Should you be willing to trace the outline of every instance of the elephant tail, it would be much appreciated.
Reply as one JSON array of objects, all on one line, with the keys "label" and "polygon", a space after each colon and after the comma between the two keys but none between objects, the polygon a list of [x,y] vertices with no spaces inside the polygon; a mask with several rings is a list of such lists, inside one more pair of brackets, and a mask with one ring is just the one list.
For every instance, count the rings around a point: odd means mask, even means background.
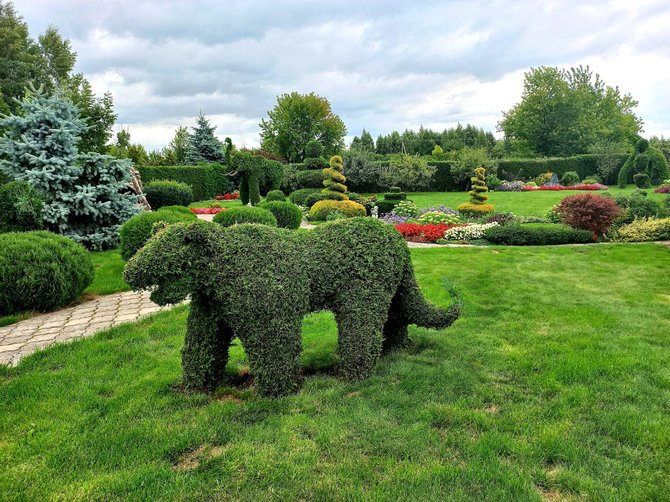
[{"label": "elephant tail", "polygon": [[450,326],[460,316],[462,305],[462,301],[460,295],[454,286],[445,278],[445,284],[453,303],[446,309],[441,308],[434,305],[425,298],[418,285],[416,280],[411,262],[408,261],[404,271],[403,277],[397,293],[397,299],[399,301],[403,316],[408,323],[423,327],[440,329]]}]

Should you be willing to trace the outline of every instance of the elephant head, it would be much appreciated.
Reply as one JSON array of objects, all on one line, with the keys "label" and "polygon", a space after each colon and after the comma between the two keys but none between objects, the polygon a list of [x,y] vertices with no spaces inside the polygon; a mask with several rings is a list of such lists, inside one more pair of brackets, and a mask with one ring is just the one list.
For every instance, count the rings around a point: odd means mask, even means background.
[{"label": "elephant head", "polygon": [[151,300],[161,305],[178,303],[184,300],[188,295],[201,292],[206,289],[211,277],[207,270],[209,261],[216,252],[217,234],[224,230],[220,226],[200,221],[196,222],[173,224],[157,232],[127,263],[124,272],[124,280],[135,289],[151,289]]}]

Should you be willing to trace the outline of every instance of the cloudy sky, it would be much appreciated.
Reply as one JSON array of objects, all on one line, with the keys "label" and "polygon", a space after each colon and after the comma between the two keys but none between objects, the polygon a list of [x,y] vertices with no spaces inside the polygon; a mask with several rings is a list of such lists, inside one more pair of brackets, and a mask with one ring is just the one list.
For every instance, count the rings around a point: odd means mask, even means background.
[{"label": "cloudy sky", "polygon": [[213,120],[219,137],[231,136],[237,145],[255,146],[259,143],[258,124],[282,92],[314,92],[328,98],[349,129],[348,140],[366,127],[373,135],[422,126],[440,129],[460,123],[472,123],[492,131],[504,111],[520,99],[524,72],[530,67],[590,65],[609,85],[616,85],[639,101],[638,113],[645,121],[645,133],[670,136],[670,7],[668,0],[534,1],[407,1],[297,0],[273,1],[161,0],[15,0],[15,6],[27,21],[34,37],[54,23],[71,41],[79,56],[77,70],[85,73],[97,92],[112,91],[120,127],[129,127],[133,140],[151,148],[163,147],[170,140],[177,125],[191,125],[200,109]]}]

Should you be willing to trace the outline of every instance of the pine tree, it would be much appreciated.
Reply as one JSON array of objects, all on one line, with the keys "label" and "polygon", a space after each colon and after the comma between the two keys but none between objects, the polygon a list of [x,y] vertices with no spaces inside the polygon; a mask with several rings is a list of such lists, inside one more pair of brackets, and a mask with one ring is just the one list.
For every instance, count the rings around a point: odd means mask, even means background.
[{"label": "pine tree", "polygon": [[343,168],[343,160],[341,156],[336,155],[330,158],[330,167],[323,169],[324,179],[323,183],[325,187],[322,191],[326,199],[339,200],[349,200],[347,193],[347,188],[344,184],[346,177],[342,174]]},{"label": "pine tree", "polygon": [[48,96],[40,89],[30,88],[19,106],[20,115],[10,115],[0,120],[0,128],[7,129],[0,141],[0,171],[14,179],[28,182],[44,199],[43,217],[48,229],[66,235],[93,249],[102,249],[117,244],[119,225],[138,211],[137,197],[128,188],[131,172],[130,162],[95,153],[79,154],[76,146],[85,127],[76,107],[68,100],[59,95]]},{"label": "pine tree", "polygon": [[192,128],[193,130],[189,138],[189,147],[187,155],[188,162],[195,164],[204,162],[207,163],[224,162],[224,154],[222,144],[214,134],[215,126],[211,126],[208,120],[201,112],[196,120],[198,125]]}]

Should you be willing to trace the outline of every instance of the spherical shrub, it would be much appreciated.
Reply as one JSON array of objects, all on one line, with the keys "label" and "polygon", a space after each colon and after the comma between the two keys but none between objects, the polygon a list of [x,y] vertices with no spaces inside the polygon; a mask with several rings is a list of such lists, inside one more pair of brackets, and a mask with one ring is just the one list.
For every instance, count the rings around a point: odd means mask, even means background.
[{"label": "spherical shrub", "polygon": [[267,193],[266,198],[266,202],[277,201],[285,201],[286,197],[284,193],[280,190],[272,190]]},{"label": "spherical shrub", "polygon": [[649,188],[650,185],[649,180],[649,175],[645,173],[638,173],[634,175],[633,176],[633,181],[637,188],[643,189],[644,188]]},{"label": "spherical shrub", "polygon": [[312,220],[321,221],[325,221],[330,213],[334,211],[339,211],[348,217],[353,217],[366,216],[366,212],[365,207],[358,203],[348,200],[341,201],[333,200],[322,200],[313,205],[310,211],[310,216]]},{"label": "spherical shrub", "polygon": [[312,140],[306,144],[304,149],[305,157],[311,158],[320,157],[324,150],[324,146],[320,141],[316,140]]},{"label": "spherical shrub", "polygon": [[120,233],[120,247],[121,255],[124,260],[130,259],[149,239],[153,235],[154,229],[154,225],[160,222],[167,224],[197,220],[197,216],[189,211],[188,213],[177,211],[173,209],[161,209],[157,211],[141,213],[132,217],[121,226]]},{"label": "spherical shrub", "polygon": [[320,194],[321,190],[312,188],[302,188],[304,189],[299,189],[291,193],[288,198],[292,202],[297,205],[303,206],[307,206],[306,202],[307,196],[318,193]]},{"label": "spherical shrub", "polygon": [[278,228],[299,229],[302,219],[302,211],[294,204],[287,201],[272,201],[263,203],[260,207],[271,212],[275,216]]},{"label": "spherical shrub", "polygon": [[193,201],[193,190],[189,185],[180,182],[165,180],[151,181],[145,185],[144,189],[146,197],[153,210],[158,209],[164,206],[170,206],[175,205],[186,206]]},{"label": "spherical shrub", "polygon": [[215,216],[213,221],[225,227],[228,227],[233,225],[246,223],[268,225],[266,226],[277,227],[277,220],[271,211],[260,207],[251,207],[243,206],[229,209],[219,213]]},{"label": "spherical shrub", "polygon": [[609,229],[615,220],[621,213],[621,209],[611,197],[597,195],[590,193],[578,194],[567,197],[561,201],[556,210],[560,217],[562,222],[576,228],[589,230],[593,233],[594,238],[605,234]]},{"label": "spherical shrub", "polygon": [[576,171],[568,171],[563,174],[561,181],[562,186],[572,186],[576,185],[580,183],[580,177]]},{"label": "spherical shrub", "polygon": [[43,231],[37,232],[11,233],[0,234],[0,315],[4,315],[27,310],[44,311],[53,310],[74,300],[92,283],[94,275],[94,268],[89,254],[83,246],[66,237]]},{"label": "spherical shrub", "polygon": [[42,200],[39,195],[35,192],[31,185],[25,182],[14,181],[6,184],[0,187],[0,232],[5,232],[39,230],[43,227],[43,218],[42,214],[43,204]]}]

